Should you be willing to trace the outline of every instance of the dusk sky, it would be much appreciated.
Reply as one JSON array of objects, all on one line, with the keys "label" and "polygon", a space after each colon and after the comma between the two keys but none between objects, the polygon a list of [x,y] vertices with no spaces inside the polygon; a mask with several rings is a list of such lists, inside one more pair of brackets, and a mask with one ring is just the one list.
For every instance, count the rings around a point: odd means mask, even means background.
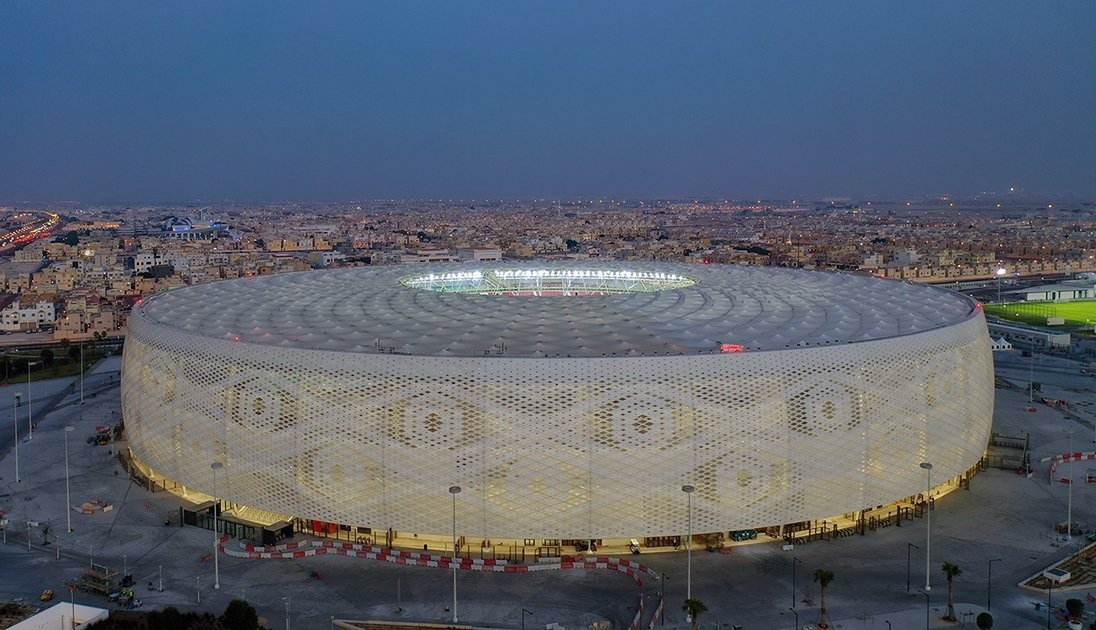
[{"label": "dusk sky", "polygon": [[0,201],[350,200],[371,198],[700,197],[894,196],[1007,190],[1011,186],[1048,194],[1096,194],[1096,1],[1048,2],[645,2],[398,1],[242,2],[210,1],[57,2],[6,0],[0,4]]}]

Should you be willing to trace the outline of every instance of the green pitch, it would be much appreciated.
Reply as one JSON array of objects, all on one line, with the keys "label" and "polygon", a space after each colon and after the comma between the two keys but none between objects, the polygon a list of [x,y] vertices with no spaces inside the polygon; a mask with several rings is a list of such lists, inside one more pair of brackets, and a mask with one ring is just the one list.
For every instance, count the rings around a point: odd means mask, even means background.
[{"label": "green pitch", "polygon": [[1004,304],[988,304],[984,305],[985,312],[1002,318],[1032,324],[1045,325],[1047,318],[1056,317],[1064,318],[1066,326],[1096,325],[1096,300],[1085,300],[1058,303],[1048,302],[1020,302]]}]

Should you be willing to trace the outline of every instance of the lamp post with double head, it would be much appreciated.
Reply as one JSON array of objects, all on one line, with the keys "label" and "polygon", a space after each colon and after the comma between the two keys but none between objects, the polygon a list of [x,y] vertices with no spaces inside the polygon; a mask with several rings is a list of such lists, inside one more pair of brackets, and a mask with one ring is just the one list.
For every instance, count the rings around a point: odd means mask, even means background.
[{"label": "lamp post with double head", "polygon": [[219,501],[217,497],[216,481],[217,477],[217,471],[223,467],[222,462],[214,461],[210,466],[212,471],[213,479],[213,550],[215,574],[214,589],[219,589],[219,564],[218,541],[219,537],[218,528],[218,523]]},{"label": "lamp post with double head", "polygon": [[686,493],[687,497],[687,537],[686,541],[687,553],[687,599],[691,599],[691,543],[692,533],[691,522],[692,518],[691,505],[691,495],[696,490],[694,486],[686,484],[682,486],[682,491]]},{"label": "lamp post with double head", "polygon": [[463,489],[458,485],[449,486],[448,492],[452,495],[453,548],[452,569],[453,618],[452,621],[454,624],[458,623],[457,604],[457,545],[456,512],[456,497]]},{"label": "lamp post with double head", "polygon": [[931,536],[931,473],[933,466],[930,462],[922,462],[919,467],[926,470],[927,475],[926,498],[925,508],[926,514],[926,577],[925,584],[926,598],[930,587],[930,578],[931,568],[930,564]]}]

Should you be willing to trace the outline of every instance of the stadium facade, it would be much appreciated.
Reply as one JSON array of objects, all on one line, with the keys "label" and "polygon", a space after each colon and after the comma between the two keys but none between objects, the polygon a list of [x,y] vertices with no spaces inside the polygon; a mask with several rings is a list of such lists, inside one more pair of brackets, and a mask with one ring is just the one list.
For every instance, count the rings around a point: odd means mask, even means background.
[{"label": "stadium facade", "polygon": [[[211,462],[223,462],[217,482],[221,497],[275,514],[383,530],[443,535],[452,527],[450,486],[463,488],[455,502],[461,533],[486,539],[635,538],[773,526],[863,510],[924,492],[927,478],[919,463],[932,461],[934,482],[962,475],[978,462],[989,439],[993,402],[993,368],[982,308],[966,296],[933,287],[862,276],[774,268],[586,261],[338,269],[234,280],[179,289],[148,299],[134,309],[126,342],[122,380],[123,413],[132,456],[147,473],[211,494]],[[689,524],[684,485],[692,486]]]}]

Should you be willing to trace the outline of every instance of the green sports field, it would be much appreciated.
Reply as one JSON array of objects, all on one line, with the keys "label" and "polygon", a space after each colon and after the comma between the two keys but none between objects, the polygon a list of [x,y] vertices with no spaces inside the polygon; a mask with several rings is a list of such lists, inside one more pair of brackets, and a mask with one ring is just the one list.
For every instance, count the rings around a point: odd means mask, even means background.
[{"label": "green sports field", "polygon": [[1066,326],[1096,325],[1096,300],[1084,300],[1058,303],[1050,302],[1020,302],[1004,304],[985,304],[984,309],[987,314],[1011,320],[1044,326],[1048,317],[1060,317],[1064,319]]}]

